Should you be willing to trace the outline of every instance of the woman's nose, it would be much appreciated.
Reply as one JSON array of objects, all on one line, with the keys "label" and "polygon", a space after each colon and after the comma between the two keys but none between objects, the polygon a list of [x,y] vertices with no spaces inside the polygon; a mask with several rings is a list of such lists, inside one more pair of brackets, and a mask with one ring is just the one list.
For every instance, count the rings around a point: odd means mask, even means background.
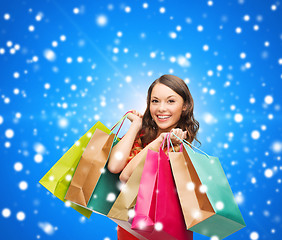
[{"label": "woman's nose", "polygon": [[163,112],[164,111],[166,110],[166,104],[165,103],[161,103],[159,106],[159,111]]}]

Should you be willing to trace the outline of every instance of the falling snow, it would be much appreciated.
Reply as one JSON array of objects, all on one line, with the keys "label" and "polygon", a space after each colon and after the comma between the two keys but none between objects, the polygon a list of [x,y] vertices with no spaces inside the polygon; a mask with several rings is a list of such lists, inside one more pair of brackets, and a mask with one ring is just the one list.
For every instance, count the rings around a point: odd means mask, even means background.
[{"label": "falling snow", "polygon": [[[58,1],[41,2],[40,8],[34,3],[17,2],[12,0],[9,4],[16,7],[17,12],[4,4],[2,8],[0,53],[1,69],[0,94],[0,145],[2,165],[3,198],[1,202],[1,229],[3,238],[16,239],[26,238],[31,239],[62,239],[97,238],[107,240],[116,239],[116,224],[103,216],[97,214],[89,219],[78,214],[70,208],[71,202],[62,203],[38,184],[39,180],[73,144],[79,149],[81,145],[79,138],[99,120],[110,129],[127,110],[135,109],[143,113],[146,108],[146,94],[151,82],[163,74],[173,73],[185,80],[193,97],[194,105],[194,116],[200,126],[197,136],[201,143],[201,149],[211,155],[218,156],[229,181],[236,202],[242,211],[247,227],[231,235],[230,239],[246,239],[255,240],[282,239],[281,223],[282,215],[280,207],[281,191],[281,155],[282,151],[281,102],[282,57],[281,50],[282,33],[278,23],[282,21],[281,4],[277,1],[262,1],[258,4],[243,0],[223,2],[208,0],[203,3],[182,1],[178,3],[161,0],[154,2],[110,2],[84,0],[62,4]],[[190,182],[186,184],[186,191],[210,192],[206,186]],[[214,207],[219,211],[224,211],[229,205],[223,201],[218,201]],[[118,195],[109,192],[104,201],[114,202]],[[130,124],[127,119],[118,136],[124,135]],[[164,229],[162,223],[158,222],[154,226],[157,231]],[[69,182],[73,177],[68,173],[61,180]],[[134,209],[129,209],[128,216],[134,217]],[[119,151],[115,157],[121,161],[123,156]],[[211,236],[210,240],[219,240],[218,236]],[[58,181],[52,174],[49,181]],[[120,189],[126,190],[125,185],[119,185]],[[193,212],[196,218],[200,212]],[[32,234],[28,233],[28,229],[32,229]],[[105,167],[100,172],[106,173]]]}]

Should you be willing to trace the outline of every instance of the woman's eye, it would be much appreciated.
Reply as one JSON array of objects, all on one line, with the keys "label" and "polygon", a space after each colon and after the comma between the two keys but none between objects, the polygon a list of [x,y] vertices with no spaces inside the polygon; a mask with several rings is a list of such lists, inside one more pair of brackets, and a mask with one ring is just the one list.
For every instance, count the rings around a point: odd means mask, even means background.
[{"label": "woman's eye", "polygon": [[150,102],[154,103],[159,102],[155,99]]},{"label": "woman's eye", "polygon": [[172,100],[168,100],[169,103],[174,103],[176,101]]}]

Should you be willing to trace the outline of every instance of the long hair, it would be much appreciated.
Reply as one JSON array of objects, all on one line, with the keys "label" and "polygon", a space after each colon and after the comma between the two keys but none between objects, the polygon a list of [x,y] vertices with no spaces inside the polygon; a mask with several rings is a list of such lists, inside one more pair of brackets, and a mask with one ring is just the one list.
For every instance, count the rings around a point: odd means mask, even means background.
[{"label": "long hair", "polygon": [[139,141],[143,147],[152,141],[157,137],[158,128],[151,115],[150,112],[151,96],[152,90],[156,84],[160,83],[165,85],[170,88],[182,97],[184,102],[187,106],[186,110],[182,112],[181,116],[176,128],[180,128],[184,131],[187,131],[187,136],[186,140],[190,143],[192,143],[194,139],[201,145],[201,142],[197,138],[197,133],[199,129],[199,121],[195,120],[193,110],[194,112],[194,102],[192,96],[188,87],[184,81],[180,78],[176,76],[172,75],[163,75],[154,81],[151,85],[148,90],[147,99],[147,107],[143,116],[142,127],[140,131],[145,133],[144,134]]}]

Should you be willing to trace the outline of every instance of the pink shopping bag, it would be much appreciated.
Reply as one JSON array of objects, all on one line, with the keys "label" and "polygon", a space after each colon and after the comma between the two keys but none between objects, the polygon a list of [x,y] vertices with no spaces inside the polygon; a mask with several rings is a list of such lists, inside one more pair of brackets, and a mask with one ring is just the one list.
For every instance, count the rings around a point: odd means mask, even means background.
[{"label": "pink shopping bag", "polygon": [[[166,139],[169,141],[167,136],[166,138],[160,147],[159,152],[155,152],[149,148],[143,171],[139,188],[135,210],[135,215],[133,219],[131,228],[148,239],[185,240],[193,240],[193,233],[187,230],[186,227],[184,217],[181,208],[172,174],[168,155],[163,151],[163,146]],[[169,143],[168,145],[168,152],[169,150]]]}]

